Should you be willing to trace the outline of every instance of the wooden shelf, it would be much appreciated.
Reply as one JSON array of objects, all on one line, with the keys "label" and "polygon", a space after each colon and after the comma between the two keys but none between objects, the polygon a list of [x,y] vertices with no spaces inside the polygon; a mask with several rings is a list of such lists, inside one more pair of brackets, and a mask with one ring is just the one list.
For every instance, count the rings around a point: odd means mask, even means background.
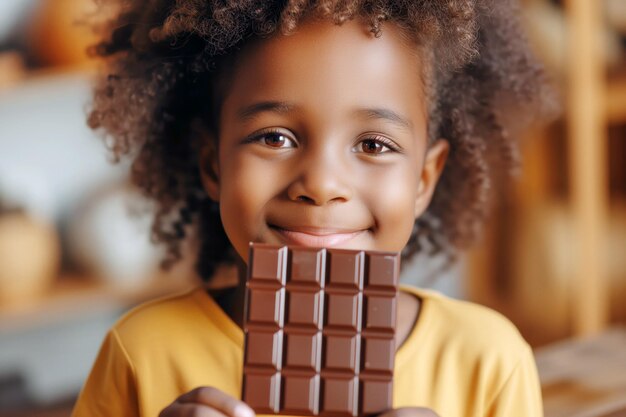
[{"label": "wooden shelf", "polygon": [[[470,259],[468,294],[470,299],[500,310],[526,331],[524,335],[539,345],[562,337],[595,335],[615,321],[616,306],[621,302],[615,294],[624,288],[624,270],[616,247],[621,241],[619,236],[623,215],[616,216],[614,207],[621,204],[615,192],[615,178],[622,183],[624,168],[619,155],[611,154],[609,127],[626,125],[626,61],[609,69],[598,46],[597,36],[605,26],[603,2],[588,0],[565,0],[563,4],[567,46],[565,70],[561,81],[564,116],[551,126],[530,132],[523,144],[522,180],[500,201],[506,204],[491,216],[482,246],[475,250]],[[550,249],[539,253],[537,247]]]},{"label": "wooden shelf", "polygon": [[25,302],[13,304],[0,304],[0,333],[10,331],[46,325],[61,321],[117,309],[124,309],[145,301],[165,295],[184,291],[199,284],[191,279],[181,279],[171,276],[158,276],[135,288],[123,288],[89,277],[70,275],[65,275],[60,277],[52,288],[46,293],[38,298]]}]

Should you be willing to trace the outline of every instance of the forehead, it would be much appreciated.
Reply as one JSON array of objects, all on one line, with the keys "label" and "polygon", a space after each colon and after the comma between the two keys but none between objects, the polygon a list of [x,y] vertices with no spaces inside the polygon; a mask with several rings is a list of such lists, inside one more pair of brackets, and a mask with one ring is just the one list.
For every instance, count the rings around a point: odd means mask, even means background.
[{"label": "forehead", "polygon": [[230,90],[226,97],[245,98],[250,101],[276,99],[294,102],[301,102],[336,110],[346,106],[383,106],[396,109],[410,116],[425,117],[426,112],[422,79],[422,66],[417,47],[403,35],[400,29],[391,24],[384,26],[382,36],[375,38],[369,31],[367,25],[357,21],[352,21],[340,26],[325,20],[312,20],[304,23],[291,35],[279,35],[250,43],[240,53],[232,74]]}]

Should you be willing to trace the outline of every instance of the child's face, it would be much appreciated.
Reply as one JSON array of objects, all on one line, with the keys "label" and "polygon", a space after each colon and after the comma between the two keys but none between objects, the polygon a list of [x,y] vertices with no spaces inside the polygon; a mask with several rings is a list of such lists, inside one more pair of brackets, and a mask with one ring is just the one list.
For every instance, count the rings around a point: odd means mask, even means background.
[{"label": "child's face", "polygon": [[272,243],[398,251],[406,245],[415,220],[427,207],[447,154],[448,144],[442,140],[427,149],[427,113],[421,76],[421,64],[414,47],[402,38],[398,29],[390,24],[385,25],[382,37],[373,38],[362,23],[352,22],[339,26],[323,21],[313,21],[302,26],[291,36],[280,35],[246,47],[237,63],[222,107],[217,154],[208,146],[203,153],[203,181],[210,197],[220,202],[221,215],[226,233],[240,256],[247,261],[249,241]]}]

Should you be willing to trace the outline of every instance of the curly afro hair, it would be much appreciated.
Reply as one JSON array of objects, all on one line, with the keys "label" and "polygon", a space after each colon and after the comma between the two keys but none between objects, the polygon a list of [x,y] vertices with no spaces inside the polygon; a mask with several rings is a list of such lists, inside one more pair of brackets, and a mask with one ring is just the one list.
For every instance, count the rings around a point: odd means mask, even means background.
[{"label": "curly afro hair", "polygon": [[218,266],[234,262],[236,256],[223,229],[217,203],[211,201],[202,188],[198,166],[199,138],[203,129],[216,133],[222,90],[234,56],[250,39],[293,34],[301,21],[311,16],[329,19],[339,25],[351,19],[361,19],[375,37],[381,36],[385,25],[395,24],[411,39],[429,64],[422,75],[428,91],[430,141],[443,137],[450,142],[450,154],[433,199],[426,213],[417,220],[403,255],[409,257],[424,249],[453,257],[455,253],[475,240],[488,211],[489,200],[502,173],[514,173],[518,163],[517,145],[511,133],[521,114],[527,122],[552,108],[552,96],[541,67],[530,51],[520,25],[518,4],[512,0],[116,0],[115,17],[104,26],[102,41],[92,49],[96,55],[108,58],[108,70],[97,86],[88,120],[91,129],[103,129],[106,143],[117,161],[124,156],[132,157],[132,180],[158,206],[152,229],[152,240],[166,244],[167,254],[164,264],[169,265],[181,258],[181,244],[192,229],[199,239],[198,273],[208,281]]}]

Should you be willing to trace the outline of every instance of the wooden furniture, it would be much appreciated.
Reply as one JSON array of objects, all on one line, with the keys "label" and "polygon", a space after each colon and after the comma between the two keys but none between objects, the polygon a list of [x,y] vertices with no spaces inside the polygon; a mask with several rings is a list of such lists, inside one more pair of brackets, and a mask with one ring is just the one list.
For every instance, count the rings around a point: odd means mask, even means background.
[{"label": "wooden furniture", "polygon": [[0,336],[5,332],[14,331],[53,324],[73,317],[77,317],[86,312],[109,311],[116,309],[127,309],[142,302],[170,294],[187,290],[200,284],[192,278],[177,279],[171,276],[157,276],[139,288],[125,289],[109,285],[97,279],[67,274],[60,277],[57,282],[47,294],[28,303],[12,304],[0,304]]},{"label": "wooden furniture", "polygon": [[564,0],[562,4],[567,31],[568,48],[563,80],[554,75],[554,83],[562,92],[564,117],[547,128],[529,132],[522,142],[522,177],[506,190],[496,211],[489,219],[484,241],[470,256],[467,295],[471,300],[497,309],[513,320],[532,345],[538,346],[563,338],[588,336],[599,333],[611,323],[626,319],[626,309],[620,301],[626,296],[626,270],[622,254],[626,249],[626,190],[623,158],[616,157],[615,150],[621,152],[609,135],[609,127],[620,136],[626,136],[626,72],[626,62],[616,65],[609,73],[603,59],[600,35],[605,30],[604,1]]},{"label": "wooden furniture", "polygon": [[626,327],[617,327],[606,330],[594,337],[565,341],[536,350],[536,360],[541,381],[544,404],[545,417],[626,417]]},{"label": "wooden furniture", "polygon": [[570,304],[575,334],[581,336],[597,333],[607,326],[609,313],[607,267],[602,255],[606,252],[605,243],[608,206],[607,157],[606,90],[605,71],[600,50],[598,46],[602,25],[602,12],[603,2],[584,0],[567,0],[566,12],[569,23],[568,62],[569,74],[567,82],[568,90],[567,106],[568,116],[569,172],[571,180],[571,201],[576,227],[575,238],[578,243],[577,257],[578,261],[577,273],[574,277]]}]

